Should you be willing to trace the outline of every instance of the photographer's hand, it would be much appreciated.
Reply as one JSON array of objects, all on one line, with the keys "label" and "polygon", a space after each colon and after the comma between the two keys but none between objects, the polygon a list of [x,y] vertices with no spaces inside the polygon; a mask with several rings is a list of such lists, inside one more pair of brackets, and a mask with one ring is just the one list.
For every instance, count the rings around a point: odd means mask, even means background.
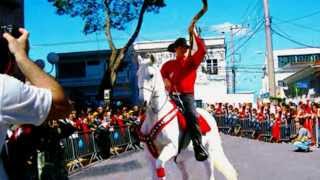
[{"label": "photographer's hand", "polygon": [[4,33],[3,37],[7,40],[10,52],[14,54],[17,64],[19,68],[23,74],[31,83],[33,85],[40,88],[45,88],[51,91],[52,95],[52,104],[48,119],[54,119],[65,118],[67,114],[69,114],[71,107],[67,97],[65,95],[63,89],[60,85],[54,78],[47,74],[42,70],[33,62],[29,58],[27,54],[28,42],[28,37],[29,33],[25,29],[21,28],[18,30],[23,34],[19,38],[15,38],[11,35],[7,33]]},{"label": "photographer's hand", "polygon": [[8,33],[4,33],[3,36],[8,42],[9,49],[12,54],[14,54],[15,57],[17,61],[22,60],[20,59],[24,59],[27,57],[27,53],[28,39],[29,34],[25,29],[21,28],[19,28],[19,30],[22,34],[19,38],[15,38],[11,35]]}]

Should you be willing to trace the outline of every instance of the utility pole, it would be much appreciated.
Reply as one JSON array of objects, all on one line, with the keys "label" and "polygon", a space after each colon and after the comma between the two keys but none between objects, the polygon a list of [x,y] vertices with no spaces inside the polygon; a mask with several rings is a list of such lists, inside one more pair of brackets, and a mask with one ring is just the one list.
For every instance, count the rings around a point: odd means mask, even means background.
[{"label": "utility pole", "polygon": [[232,30],[237,30],[241,28],[237,25],[232,25],[230,28],[230,41],[231,55],[231,59],[230,63],[231,67],[231,75],[232,73],[231,82],[232,80],[231,85],[231,91],[234,95],[236,91],[235,78],[236,80],[235,65],[235,58],[234,41],[234,31]]},{"label": "utility pole", "polygon": [[267,64],[268,82],[268,86],[269,92],[271,97],[275,97],[276,95],[275,77],[274,68],[273,50],[272,43],[271,24],[271,20],[269,12],[269,0],[263,0],[264,9],[265,23],[265,29],[266,43],[267,53],[266,51]]}]

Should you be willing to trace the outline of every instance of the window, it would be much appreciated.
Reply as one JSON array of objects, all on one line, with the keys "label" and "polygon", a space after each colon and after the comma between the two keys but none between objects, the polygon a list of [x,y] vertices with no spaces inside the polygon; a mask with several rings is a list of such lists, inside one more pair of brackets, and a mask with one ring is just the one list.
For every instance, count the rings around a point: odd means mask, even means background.
[{"label": "window", "polygon": [[204,70],[202,71],[208,74],[217,75],[218,73],[218,64],[217,59],[206,59],[205,62],[205,68],[201,69]]},{"label": "window", "polygon": [[320,59],[320,54],[307,54],[305,55],[294,55],[278,56],[278,65],[280,68],[286,66],[288,64],[311,64],[315,62]]},{"label": "window", "polygon": [[278,81],[278,86],[281,87],[286,87],[287,86],[285,82],[281,80]]},{"label": "window", "polygon": [[85,62],[73,62],[71,63],[59,63],[58,66],[58,77],[61,78],[81,78],[86,76],[86,69]]},{"label": "window", "polygon": [[100,61],[98,60],[90,60],[92,61],[87,61],[87,65],[92,66],[96,66],[100,64]]}]

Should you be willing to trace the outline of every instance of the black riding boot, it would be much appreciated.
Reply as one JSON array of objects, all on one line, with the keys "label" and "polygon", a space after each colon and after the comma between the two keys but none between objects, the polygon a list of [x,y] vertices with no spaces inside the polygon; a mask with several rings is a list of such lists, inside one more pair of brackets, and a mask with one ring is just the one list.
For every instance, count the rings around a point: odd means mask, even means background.
[{"label": "black riding boot", "polygon": [[208,157],[208,153],[204,146],[202,145],[201,140],[201,136],[200,139],[196,138],[193,138],[192,140],[194,151],[195,157],[197,161],[203,161],[207,159]]},{"label": "black riding boot", "polygon": [[173,96],[172,98],[176,103],[179,106],[183,109],[183,113],[187,123],[188,131],[191,137],[191,139],[193,143],[194,151],[196,160],[200,161],[204,161],[208,158],[208,154],[201,142],[202,137],[199,126],[197,122],[197,115],[196,108],[194,105],[194,99],[193,94],[182,94],[179,96]]}]

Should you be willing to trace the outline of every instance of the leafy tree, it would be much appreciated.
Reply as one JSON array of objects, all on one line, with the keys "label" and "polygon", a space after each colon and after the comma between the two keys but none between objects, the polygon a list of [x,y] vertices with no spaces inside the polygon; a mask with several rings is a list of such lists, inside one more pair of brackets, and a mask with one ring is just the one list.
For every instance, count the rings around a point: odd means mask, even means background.
[{"label": "leafy tree", "polygon": [[[145,12],[153,12],[158,13],[161,8],[165,6],[164,0],[47,0],[56,7],[58,15],[68,15],[72,17],[80,17],[84,22],[83,31],[86,35],[98,31],[104,31],[110,48],[112,51],[111,55],[108,59],[108,67],[103,78],[100,89],[100,94],[103,94],[103,89],[112,88],[115,82],[117,71],[126,53],[137,37],[141,28]],[[138,20],[135,29],[125,45],[121,48],[117,48],[113,42],[111,29],[121,30],[125,30],[128,24],[136,19]]]}]

